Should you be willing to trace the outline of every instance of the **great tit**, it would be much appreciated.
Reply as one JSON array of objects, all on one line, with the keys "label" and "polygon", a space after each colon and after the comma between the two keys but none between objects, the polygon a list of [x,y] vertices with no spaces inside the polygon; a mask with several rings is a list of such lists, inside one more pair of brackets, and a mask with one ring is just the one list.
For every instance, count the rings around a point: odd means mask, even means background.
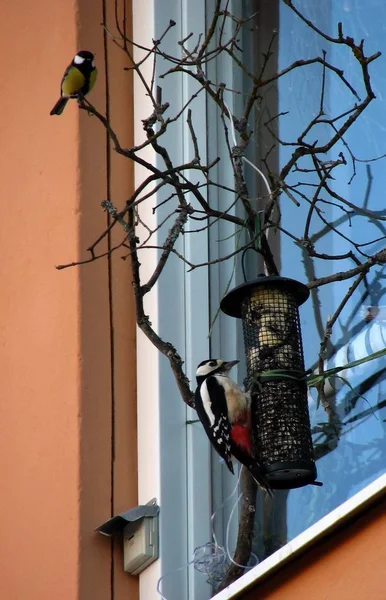
[{"label": "great tit", "polygon": [[67,103],[70,98],[78,98],[87,95],[94,86],[97,74],[97,70],[94,65],[94,56],[91,52],[82,50],[77,53],[72,62],[65,71],[61,83],[61,96],[51,111],[49,115],[60,115],[63,111]]}]

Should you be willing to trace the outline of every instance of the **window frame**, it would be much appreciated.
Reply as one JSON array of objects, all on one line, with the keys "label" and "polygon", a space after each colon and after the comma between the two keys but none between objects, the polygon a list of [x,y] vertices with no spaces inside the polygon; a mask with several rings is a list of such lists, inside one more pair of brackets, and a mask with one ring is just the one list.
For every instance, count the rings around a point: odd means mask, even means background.
[{"label": "window frame", "polygon": [[[211,589],[205,582],[205,577],[188,566],[195,548],[211,540],[210,519],[212,514],[211,451],[200,424],[189,425],[186,421],[196,419],[196,412],[184,405],[180,397],[168,363],[139,330],[137,348],[138,402],[138,468],[139,504],[145,503],[155,496],[161,505],[160,520],[160,559],[140,574],[140,597],[153,597],[160,577],[169,576],[173,586],[173,597],[202,599],[211,597]],[[210,322],[209,305],[197,303],[197,288],[201,297],[210,297],[212,307],[219,304],[228,275],[226,268],[196,270],[186,276],[186,268],[182,263],[177,269],[162,276],[155,291],[147,298],[146,309],[154,326],[162,338],[168,339],[168,331],[172,325],[181,332],[177,348],[183,356],[187,374],[193,385],[196,364],[208,356],[233,358],[238,345],[236,320],[220,317],[219,326],[209,342],[208,333]],[[271,573],[368,505],[386,491],[386,473],[367,486],[292,540],[214,598],[218,600],[235,597]],[[172,45],[192,31],[204,31],[207,14],[215,0],[198,0],[194,5],[187,0],[165,0],[161,3],[154,0],[133,0],[133,41],[146,46],[146,40],[159,39],[171,17],[177,23],[167,37]],[[152,108],[138,79],[134,83],[134,139],[136,145],[143,141],[142,120],[151,114]],[[172,91],[184,104],[193,92],[194,85],[186,76],[179,89],[172,90],[172,79],[164,78],[161,83],[165,102]],[[191,143],[184,122],[178,122],[176,126],[176,150],[185,158],[191,157]],[[212,122],[213,115],[202,98],[202,109],[194,115],[196,130],[206,135],[208,121]],[[213,243],[202,233],[199,262],[207,261],[213,250]],[[145,277],[153,272],[157,255],[155,251],[148,251],[141,267]],[[223,499],[229,492],[229,482],[220,470],[214,469],[214,483],[220,487]],[[185,238],[184,250],[188,259],[197,257],[197,237],[195,247]],[[180,290],[178,311],[166,301],[171,298],[170,290]],[[135,164],[135,182],[144,180],[144,168]],[[141,155],[152,164],[157,160],[151,150],[145,149]],[[208,142],[207,151],[211,157],[218,138],[214,136]],[[145,220],[155,225],[157,216],[148,209]],[[141,67],[147,79],[151,78],[151,63]],[[225,237],[220,224],[215,232],[220,239]],[[140,49],[134,49],[135,61],[141,56]],[[212,205],[221,206],[221,193]],[[176,520],[183,524],[177,532]],[[219,63],[216,69],[226,68]],[[226,178],[226,172],[218,175]]]},{"label": "window frame", "polygon": [[[168,362],[138,329],[137,346],[138,449],[138,475],[139,503],[145,503],[155,496],[160,505],[160,558],[140,575],[140,597],[153,597],[160,577],[165,577],[162,582],[162,593],[168,598],[211,598],[212,590],[203,576],[190,565],[195,547],[211,541],[212,491],[210,447],[202,425],[186,423],[197,418],[195,411],[186,406],[181,399]],[[207,338],[210,325],[209,301],[219,304],[226,269],[220,268],[209,274],[207,269],[199,269],[187,274],[186,264],[175,262],[175,269],[165,269],[156,287],[149,296],[145,309],[161,338],[170,340],[171,329],[180,333],[171,340],[184,360],[186,372],[194,388],[196,365],[212,354],[220,357],[220,350],[234,357],[236,324],[233,320],[221,325],[211,341]],[[159,39],[172,18],[176,23],[163,42],[163,49],[167,52],[169,43],[174,52],[177,41],[187,36],[191,30],[205,30],[206,1],[199,0],[193,5],[187,1],[165,0],[162,4],[153,0],[133,0],[133,39],[137,44],[147,46],[146,40]],[[134,143],[138,145],[144,140],[142,121],[152,113],[152,107],[139,80],[134,78]],[[185,235],[182,249],[187,259],[196,262],[208,262],[211,249],[207,231],[199,234]],[[181,107],[196,90],[193,80],[185,75],[179,87],[175,86],[176,78],[167,78],[154,82],[162,87],[164,102],[174,98]],[[192,142],[184,120],[179,120],[173,127],[174,152],[187,159],[192,157]],[[206,98],[202,95],[195,102],[194,125],[201,139],[200,152],[205,161],[207,121]],[[152,273],[156,263],[157,251],[147,250],[141,261],[141,274],[144,280]],[[147,224],[155,227],[162,212],[152,213],[151,208],[144,206],[141,213]],[[135,164],[135,181],[137,185],[146,178],[145,169]],[[147,161],[156,164],[158,159],[151,150],[147,149],[141,154]],[[151,79],[151,61],[140,67],[147,80]],[[221,480],[223,495],[228,492],[220,468],[215,481]],[[141,49],[135,48],[134,58],[137,62],[142,56]],[[221,227],[217,227],[216,235],[221,234]],[[172,595],[168,594],[169,584],[173,590]]]}]

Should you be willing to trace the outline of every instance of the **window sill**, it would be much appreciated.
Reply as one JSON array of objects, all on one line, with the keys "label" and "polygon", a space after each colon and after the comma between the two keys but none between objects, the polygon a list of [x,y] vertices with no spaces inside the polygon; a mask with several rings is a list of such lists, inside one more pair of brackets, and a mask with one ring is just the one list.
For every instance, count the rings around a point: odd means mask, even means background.
[{"label": "window sill", "polygon": [[214,596],[211,600],[227,600],[239,598],[242,593],[250,589],[256,584],[270,575],[299,554],[348,520],[356,514],[362,511],[374,501],[385,493],[386,487],[386,473],[324,517],[273,554],[218,594]]}]

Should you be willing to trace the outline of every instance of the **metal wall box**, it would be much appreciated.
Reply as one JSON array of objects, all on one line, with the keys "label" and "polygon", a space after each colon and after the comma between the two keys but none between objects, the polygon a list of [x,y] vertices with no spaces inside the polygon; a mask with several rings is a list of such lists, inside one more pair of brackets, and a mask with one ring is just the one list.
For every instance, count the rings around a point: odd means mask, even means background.
[{"label": "metal wall box", "polygon": [[154,517],[145,517],[138,522],[130,523],[124,528],[123,533],[124,565],[124,571],[133,575],[137,575],[158,558],[159,553],[158,540],[158,516]]},{"label": "metal wall box", "polygon": [[96,529],[102,534],[107,536],[118,535],[123,537],[124,571],[136,576],[159,557],[159,507],[154,499],[146,505],[140,505],[111,518]]}]

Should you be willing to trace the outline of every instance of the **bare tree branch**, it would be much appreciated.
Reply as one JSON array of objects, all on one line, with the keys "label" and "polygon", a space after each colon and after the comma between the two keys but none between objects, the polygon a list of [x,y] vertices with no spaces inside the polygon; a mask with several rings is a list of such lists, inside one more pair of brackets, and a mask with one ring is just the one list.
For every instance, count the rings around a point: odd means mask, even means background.
[{"label": "bare tree branch", "polygon": [[[334,349],[331,340],[337,323],[363,282],[365,292],[355,308],[370,291],[369,275],[375,273],[373,283],[380,284],[386,259],[386,211],[368,208],[372,177],[370,166],[366,164],[368,183],[363,201],[358,189],[352,202],[335,184],[337,174],[349,172],[348,185],[355,184],[359,165],[384,158],[385,154],[365,160],[357,158],[346,134],[361,117],[375,97],[370,76],[370,66],[380,55],[380,51],[366,57],[363,42],[344,35],[342,23],[338,23],[336,38],[323,31],[289,0],[282,0],[302,23],[322,40],[328,49],[311,58],[298,57],[279,70],[275,70],[277,32],[273,31],[256,64],[248,65],[239,43],[243,34],[256,26],[257,15],[232,13],[228,0],[216,0],[205,31],[189,32],[176,45],[176,52],[165,51],[165,42],[176,23],[171,19],[158,39],[136,44],[128,38],[126,9],[120,10],[115,1],[115,31],[109,31],[105,22],[103,26],[111,42],[121,49],[128,61],[128,69],[140,82],[151,103],[151,113],[143,122],[143,137],[132,147],[122,148],[119,133],[112,127],[109,116],[101,113],[84,98],[79,98],[79,107],[95,117],[106,131],[115,152],[143,168],[146,174],[122,207],[116,207],[110,198],[101,202],[103,209],[108,211],[110,222],[87,248],[88,256],[84,260],[58,265],[56,269],[64,269],[108,258],[120,248],[130,260],[137,324],[153,345],[168,359],[183,401],[194,408],[194,396],[178,349],[158,335],[144,309],[144,298],[161,283],[165,267],[173,254],[191,270],[205,269],[234,259],[250,247],[261,255],[266,273],[278,274],[279,256],[271,241],[273,232],[280,232],[280,238],[300,249],[309,287],[313,292],[315,327],[321,339],[318,367],[322,374],[327,355]],[[260,110],[266,95],[294,75],[311,73],[320,78],[320,91],[311,117],[291,139],[285,139],[277,121],[292,117],[290,110]],[[221,585],[221,590],[241,575],[248,563],[251,551],[256,493],[253,480],[243,470],[239,531],[235,558]],[[212,231],[220,222],[226,222],[235,237],[233,250],[219,248],[217,254],[200,263],[184,253],[182,236]],[[206,142],[195,124],[196,99],[205,96],[206,107],[215,107],[217,129],[224,148],[220,155],[203,160],[207,153]],[[345,425],[339,420],[335,396],[325,397],[323,384],[318,391],[328,420],[320,434],[324,441],[316,445],[317,458],[338,446]],[[350,289],[344,288],[334,313],[326,322],[322,316],[319,291],[322,286],[354,278]],[[177,108],[173,98],[165,98],[160,83],[173,78],[191,82],[195,89]],[[189,138],[189,156],[175,158],[173,127],[182,122]],[[344,109],[325,102],[327,80],[335,81],[349,99]],[[157,265],[146,282],[141,280],[140,252],[157,249]],[[224,82],[209,69],[219,59],[248,84],[242,91],[224,71]],[[350,70],[341,68],[330,49],[339,46],[343,57],[359,65],[361,77],[353,80]],[[350,235],[344,226],[368,219],[377,230],[360,240],[353,229]],[[289,200],[298,217],[295,228],[282,217],[282,205]],[[220,164],[233,175],[233,183],[218,180],[216,167]],[[278,164],[277,150],[285,147],[290,154],[285,164]],[[113,247],[105,246],[113,229],[121,238]],[[327,275],[317,278],[319,264],[333,265]],[[256,180],[262,177],[265,192],[258,197]],[[260,155],[261,130],[269,140]],[[330,251],[330,237],[339,240],[340,248]],[[151,150],[157,161],[147,161],[143,150]],[[134,61],[133,47],[141,49],[141,60]],[[223,194],[220,209],[212,199],[219,193]],[[327,132],[319,143],[320,126]],[[147,221],[145,214],[155,215],[155,221]],[[152,72],[147,80],[144,65]],[[352,325],[348,318],[345,324],[348,331]],[[247,169],[257,169],[252,177]],[[337,272],[335,260],[343,269]],[[378,250],[384,239],[385,247]]]}]

